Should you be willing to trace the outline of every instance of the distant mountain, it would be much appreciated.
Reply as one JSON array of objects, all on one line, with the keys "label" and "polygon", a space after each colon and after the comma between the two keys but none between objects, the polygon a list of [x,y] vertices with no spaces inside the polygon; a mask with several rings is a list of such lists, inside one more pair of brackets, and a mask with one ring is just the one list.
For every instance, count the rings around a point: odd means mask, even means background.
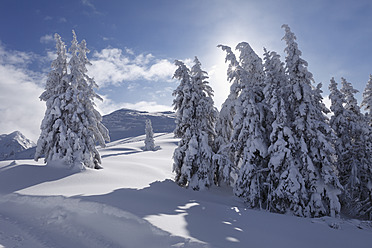
[{"label": "distant mountain", "polygon": [[139,111],[127,109],[120,109],[110,114],[103,116],[103,120],[102,123],[109,129],[111,141],[113,141],[129,137],[133,137],[145,134],[145,125],[146,119],[150,119],[152,123],[153,131],[156,133],[164,132],[165,133],[173,132],[176,126],[175,123],[175,112],[159,112],[151,113],[143,111]]},{"label": "distant mountain", "polygon": [[[160,112],[152,113],[127,109],[121,109],[104,116],[102,123],[108,128],[111,141],[115,141],[123,138],[134,137],[145,134],[145,125],[146,119],[151,119],[153,130],[156,133],[167,133],[172,132],[175,128],[175,114],[172,112]],[[6,134],[0,135],[0,160],[23,159],[33,159],[36,149],[35,144],[19,132],[17,131],[10,134]]]},{"label": "distant mountain", "polygon": [[16,159],[19,153],[36,146],[35,143],[25,137],[21,132],[17,131],[14,132],[9,134],[4,134],[0,135],[0,160],[12,159]]}]

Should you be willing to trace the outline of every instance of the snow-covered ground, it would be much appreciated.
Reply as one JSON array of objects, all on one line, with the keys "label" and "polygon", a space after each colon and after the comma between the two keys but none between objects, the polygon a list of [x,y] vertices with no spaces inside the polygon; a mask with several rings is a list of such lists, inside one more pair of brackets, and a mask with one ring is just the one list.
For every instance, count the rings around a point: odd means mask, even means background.
[{"label": "snow-covered ground", "polygon": [[372,247],[372,223],[355,220],[325,218],[307,219],[247,209],[241,201],[233,196],[230,189],[214,187],[206,191],[198,192],[178,187],[172,180],[172,154],[177,142],[170,134],[156,134],[155,143],[162,148],[156,152],[142,151],[144,136],[115,141],[109,144],[107,148],[101,149],[104,170],[89,170],[79,173],[73,173],[67,170],[47,167],[31,160],[0,161],[0,247],[70,247],[222,247],[255,247],[259,248],[270,247],[309,247],[368,248]]}]

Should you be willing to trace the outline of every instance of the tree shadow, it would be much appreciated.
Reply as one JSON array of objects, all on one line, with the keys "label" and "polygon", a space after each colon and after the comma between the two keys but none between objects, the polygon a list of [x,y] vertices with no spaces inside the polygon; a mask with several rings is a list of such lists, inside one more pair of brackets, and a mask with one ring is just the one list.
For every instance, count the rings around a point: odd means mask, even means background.
[{"label": "tree shadow", "polygon": [[123,155],[128,155],[137,153],[141,152],[143,152],[136,149],[126,148],[109,148],[104,150],[107,152],[108,152],[112,151],[113,153],[106,154],[101,156],[101,158],[113,157]]},{"label": "tree shadow", "polygon": [[14,161],[7,166],[2,167],[0,170],[0,194],[6,194],[13,193],[17,191],[31,187],[43,183],[58,180],[76,173],[72,170],[55,168],[44,166],[25,164],[17,165]]},{"label": "tree shadow", "polygon": [[[233,207],[223,202],[224,197],[213,195],[209,197],[210,192],[198,192],[182,188],[178,186],[170,179],[160,182],[159,181],[152,183],[149,187],[142,189],[119,189],[105,195],[81,196],[76,196],[76,198],[86,201],[96,202],[112,206],[132,213],[142,218],[152,216],[169,215],[170,217],[179,215],[183,217],[186,222],[186,228],[190,236],[194,238],[207,243],[214,247],[247,247],[243,244],[249,244],[249,237],[244,230],[244,226],[240,217],[241,213],[237,211],[238,207]],[[238,201],[237,204],[242,204]]]}]

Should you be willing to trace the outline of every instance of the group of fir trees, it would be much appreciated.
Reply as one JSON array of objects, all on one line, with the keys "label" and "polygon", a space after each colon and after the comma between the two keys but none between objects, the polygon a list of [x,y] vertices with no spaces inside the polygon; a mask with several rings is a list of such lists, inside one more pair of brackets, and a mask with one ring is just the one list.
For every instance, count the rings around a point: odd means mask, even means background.
[{"label": "group of fir trees", "polygon": [[105,141],[109,141],[108,129],[101,123],[102,119],[101,115],[95,108],[94,99],[102,100],[100,96],[95,93],[95,90],[98,86],[93,79],[88,76],[86,66],[90,64],[86,55],[89,51],[86,46],[85,40],[78,43],[75,32],[73,30],[73,39],[69,50],[70,54],[70,58],[68,62],[65,44],[59,35],[55,34],[57,53],[57,57],[52,63],[52,70],[49,74],[45,88],[45,90],[40,97],[41,100],[46,102],[46,108],[45,116],[41,125],[41,133],[37,143],[37,147],[35,157],[36,161],[44,155],[46,163],[57,164],[61,163],[67,167],[79,169],[86,167],[99,169],[101,162],[101,158],[96,148],[97,143],[105,147]]},{"label": "group of fir trees", "polygon": [[337,160],[336,161],[336,166],[338,170],[340,182],[344,188],[341,198],[342,204],[348,213],[353,216],[360,216],[368,219],[372,219],[372,152],[371,148],[372,142],[372,125],[370,117],[371,113],[371,86],[372,83],[371,76],[363,96],[362,106],[368,111],[366,115],[362,114],[354,95],[358,92],[352,86],[345,78],[341,78],[341,88],[340,91],[334,78],[332,78],[329,87],[330,92],[331,108],[333,115],[330,120],[330,125],[334,131],[335,137],[334,141]]},{"label": "group of fir trees", "polygon": [[298,216],[313,217],[326,215],[337,216],[342,208],[354,215],[372,219],[371,103],[371,79],[367,86],[362,104],[369,112],[365,115],[361,113],[354,97],[355,90],[343,78],[343,87],[341,91],[337,91],[337,84],[332,80],[330,85],[333,116],[330,121],[326,115],[330,112],[323,103],[321,84],[313,85],[313,77],[307,68],[307,63],[302,57],[295,36],[287,25],[283,25],[286,57],[284,64],[277,53],[265,50],[263,62],[246,41],[239,43],[236,48],[240,54],[238,58],[229,46],[218,45],[225,52],[228,65],[227,77],[231,83],[230,92],[216,120],[216,111],[213,107],[212,91],[205,80],[207,76],[200,68],[200,63],[196,58],[194,67],[190,71],[181,61],[175,61],[178,68],[173,76],[182,82],[174,92],[175,97],[174,104],[177,118],[175,136],[181,139],[174,153],[174,170],[176,174],[176,182],[181,186],[199,189],[210,186],[213,182],[217,185],[226,184],[233,187],[235,195],[239,196],[251,207],[282,213],[290,212]]}]

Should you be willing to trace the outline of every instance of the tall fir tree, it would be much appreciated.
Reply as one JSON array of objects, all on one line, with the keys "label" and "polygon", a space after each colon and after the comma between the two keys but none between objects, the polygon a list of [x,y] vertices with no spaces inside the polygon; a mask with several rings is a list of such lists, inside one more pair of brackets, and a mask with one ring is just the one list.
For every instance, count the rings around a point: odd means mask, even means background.
[{"label": "tall fir tree", "polygon": [[67,74],[67,63],[66,48],[64,43],[59,35],[55,33],[56,48],[57,58],[51,63],[52,70],[48,75],[45,90],[40,96],[40,100],[45,101],[47,109],[41,124],[41,132],[37,144],[36,152],[34,158],[36,161],[44,155],[45,157],[44,161],[47,162],[62,158],[66,152],[66,149],[64,145],[66,134],[66,124],[62,118],[62,113],[64,106],[63,101],[63,95],[68,87]]},{"label": "tall fir tree", "polygon": [[[237,45],[236,49],[240,51],[239,62],[229,46],[219,46],[227,53],[226,62],[229,62],[228,71],[228,79],[233,82],[229,97],[225,103],[232,110],[229,115],[222,116],[226,123],[231,123],[232,129],[230,132],[230,149],[224,154],[235,154],[223,157],[233,159],[231,164],[226,165],[230,167],[232,166],[238,170],[238,174],[234,186],[234,191],[236,195],[242,198],[252,207],[262,207],[262,203],[264,196],[263,182],[265,178],[263,174],[267,165],[266,161],[267,147],[267,127],[266,119],[268,114],[268,110],[264,102],[263,88],[264,84],[264,75],[262,61],[253,50],[248,43],[242,42]],[[226,161],[220,160],[221,163]],[[224,142],[228,142],[226,138]],[[222,108],[220,118],[223,110]],[[226,112],[228,113],[228,107]]]},{"label": "tall fir tree", "polygon": [[149,119],[146,120],[145,133],[145,145],[144,150],[147,151],[155,151],[155,148],[154,135],[151,120]]},{"label": "tall fir tree", "polygon": [[340,91],[344,94],[345,103],[344,118],[346,119],[347,129],[345,133],[347,141],[343,150],[342,164],[339,169],[340,173],[340,180],[344,188],[343,201],[347,211],[354,216],[358,216],[370,219],[372,219],[372,159],[368,144],[370,135],[370,129],[367,124],[365,116],[361,112],[354,95],[359,92],[352,87],[353,86],[342,77],[342,87]]},{"label": "tall fir tree", "polygon": [[66,90],[69,94],[68,104],[66,109],[67,121],[69,124],[69,148],[67,155],[68,163],[86,167],[100,169],[101,158],[95,144],[97,143],[103,148],[105,145],[105,141],[109,141],[108,129],[101,123],[102,117],[95,107],[94,99],[103,100],[94,90],[99,87],[93,79],[88,76],[86,65],[91,65],[85,54],[89,52],[84,39],[79,45],[77,41],[75,32],[73,30],[73,38],[71,46],[69,50],[71,54],[71,58],[69,62],[70,72],[69,78],[70,80],[70,87]]},{"label": "tall fir tree", "polygon": [[331,100],[331,104],[330,108],[333,114],[330,119],[330,125],[333,130],[335,135],[334,138],[334,145],[336,153],[335,152],[336,160],[336,168],[338,169],[341,185],[343,180],[342,171],[345,166],[344,163],[345,159],[347,159],[347,150],[350,146],[349,127],[348,129],[349,124],[347,119],[345,117],[345,110],[344,105],[346,101],[343,93],[338,89],[338,85],[334,78],[330,79],[329,92],[330,90],[329,99]]},{"label": "tall fir tree", "polygon": [[304,179],[307,195],[299,195],[299,202],[304,203],[300,206],[302,209],[296,213],[303,216],[318,216],[327,215],[336,216],[340,211],[340,205],[338,197],[342,189],[333,166],[334,162],[332,156],[334,152],[332,145],[332,132],[325,114],[327,110],[322,100],[320,85],[313,89],[311,82],[313,82],[312,74],[307,69],[307,62],[301,58],[302,53],[298,48],[295,35],[291,31],[288,25],[283,25],[285,32],[283,39],[287,45],[285,49],[286,55],[286,69],[289,79],[289,95],[288,93],[290,119],[292,132],[296,141],[296,158],[300,162],[298,170]]},{"label": "tall fir tree", "polygon": [[264,61],[265,71],[266,75],[265,82],[265,100],[270,107],[273,116],[272,127],[272,131],[270,135],[270,145],[268,148],[268,158],[269,156],[268,167],[269,170],[266,181],[268,186],[267,199],[267,209],[274,212],[286,213],[290,211],[297,215],[300,215],[304,202],[300,202],[306,194],[304,180],[298,169],[299,167],[299,162],[296,158],[295,153],[296,144],[291,129],[291,124],[288,115],[289,110],[288,93],[288,81],[285,72],[284,63],[280,61],[280,56],[275,52],[268,53],[265,48]]},{"label": "tall fir tree", "polygon": [[202,71],[200,61],[195,56],[194,65],[190,71],[180,60],[175,62],[178,68],[173,76],[181,81],[174,93],[176,97],[173,104],[176,111],[177,121],[177,126],[175,130],[175,136],[181,138],[179,144],[174,153],[174,162],[173,169],[176,174],[175,181],[181,186],[186,187],[190,187],[195,190],[207,188],[212,184],[215,172],[213,167],[212,158],[214,154],[212,148],[215,136],[214,127],[218,111],[214,108],[212,99],[213,91],[206,80],[208,77],[206,72]]},{"label": "tall fir tree", "polygon": [[369,125],[372,126],[372,74],[371,74],[368,81],[363,93],[363,99],[361,104],[362,108],[363,106],[367,112],[368,122],[369,120]]},{"label": "tall fir tree", "polygon": [[213,159],[216,170],[216,184],[220,185],[225,182],[228,185],[233,186],[237,175],[237,168],[235,165],[235,149],[232,142],[233,124],[233,120],[236,113],[235,105],[236,105],[238,97],[241,91],[241,82],[239,74],[242,71],[234,53],[232,51],[230,47],[222,45],[217,46],[226,52],[226,57],[225,62],[229,62],[227,73],[227,80],[231,82],[230,92],[227,98],[221,107],[216,124],[216,137],[214,146],[216,153]]}]

